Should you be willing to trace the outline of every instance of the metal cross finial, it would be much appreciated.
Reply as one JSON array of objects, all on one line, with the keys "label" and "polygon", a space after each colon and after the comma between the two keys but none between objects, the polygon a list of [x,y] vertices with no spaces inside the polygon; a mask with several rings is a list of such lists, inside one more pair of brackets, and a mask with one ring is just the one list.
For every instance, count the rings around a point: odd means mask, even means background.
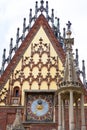
[{"label": "metal cross finial", "polygon": [[66,23],[67,27],[67,30],[70,30],[72,24],[69,20],[67,24]]}]

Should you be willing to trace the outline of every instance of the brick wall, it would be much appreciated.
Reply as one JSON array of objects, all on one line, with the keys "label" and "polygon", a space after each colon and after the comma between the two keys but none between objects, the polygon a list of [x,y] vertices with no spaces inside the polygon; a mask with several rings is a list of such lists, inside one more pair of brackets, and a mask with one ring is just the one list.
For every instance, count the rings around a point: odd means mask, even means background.
[{"label": "brick wall", "polygon": [[[15,118],[16,110],[17,112],[18,107],[6,107],[8,108],[4,107],[5,108],[1,107],[0,108],[0,130],[6,130],[6,126],[9,125],[11,125],[13,122]],[[58,123],[57,125],[58,121],[58,108],[56,105],[56,110],[55,111],[56,115],[55,113],[56,121],[55,119],[56,123],[46,123],[38,124],[40,123],[36,124],[30,124],[27,122],[24,123],[24,125],[26,129],[27,130],[45,130],[43,129],[48,130],[57,130],[58,128]],[[67,113],[65,121],[67,124],[69,120],[68,119],[69,117],[68,112],[68,107],[66,110],[66,115]],[[85,107],[85,112],[86,126],[86,130],[87,130],[87,107]],[[69,129],[69,124],[66,125],[67,130]],[[20,108],[21,110],[23,116],[23,107]],[[80,120],[80,125],[81,123],[81,118]],[[80,114],[80,109],[79,112]]]}]

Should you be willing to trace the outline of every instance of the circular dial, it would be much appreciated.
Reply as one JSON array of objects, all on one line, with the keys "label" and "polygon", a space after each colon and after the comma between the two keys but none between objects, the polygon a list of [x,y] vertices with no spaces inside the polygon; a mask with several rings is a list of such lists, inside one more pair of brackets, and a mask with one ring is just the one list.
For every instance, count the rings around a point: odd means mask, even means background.
[{"label": "circular dial", "polygon": [[27,121],[32,122],[32,121],[35,122],[39,122],[37,121],[42,122],[46,121],[47,123],[47,121],[52,122],[53,120],[53,95],[51,94],[45,94],[47,95],[41,94],[43,95],[39,94],[28,94],[27,97],[27,101],[26,99],[27,103],[26,105],[27,109],[26,111],[27,113],[27,119],[26,117]]},{"label": "circular dial", "polygon": [[33,101],[31,105],[31,109],[32,113],[33,113],[37,116],[41,116],[45,115],[48,111],[49,110],[49,106],[47,102],[45,100],[41,99],[36,99],[38,100]]}]

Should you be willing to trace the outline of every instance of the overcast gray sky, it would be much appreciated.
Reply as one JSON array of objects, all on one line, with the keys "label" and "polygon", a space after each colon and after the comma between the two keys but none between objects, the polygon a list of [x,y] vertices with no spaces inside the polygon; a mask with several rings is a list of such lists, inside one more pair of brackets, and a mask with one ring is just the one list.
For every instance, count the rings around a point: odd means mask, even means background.
[{"label": "overcast gray sky", "polygon": [[[72,31],[73,35],[71,35],[75,38],[74,49],[77,48],[79,49],[79,56],[80,64],[83,59],[85,60],[86,68],[86,73],[87,71],[87,58],[86,54],[87,50],[87,0],[48,0],[49,4],[49,13],[53,7],[55,16],[59,17],[60,19],[60,24],[61,28],[66,27],[66,24],[68,20],[70,20],[72,24]],[[37,0],[0,0],[0,63],[2,60],[3,49],[6,48],[8,53],[10,41],[10,39],[12,36],[14,40],[13,42],[15,45],[15,39],[17,27],[20,27],[20,34],[22,34],[22,32],[23,18],[26,17],[28,23],[28,21],[29,9],[32,8],[34,13],[35,9],[34,11],[35,5],[35,1]],[[38,0],[38,4],[40,4],[40,0]],[[45,0],[44,0],[45,2],[47,1]],[[80,67],[81,69],[81,64]]]}]

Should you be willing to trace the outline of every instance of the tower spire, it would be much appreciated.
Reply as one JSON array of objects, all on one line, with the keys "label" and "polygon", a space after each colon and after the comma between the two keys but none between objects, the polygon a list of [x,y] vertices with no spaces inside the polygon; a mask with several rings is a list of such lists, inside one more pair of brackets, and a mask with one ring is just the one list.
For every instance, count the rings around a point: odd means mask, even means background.
[{"label": "tower spire", "polygon": [[66,35],[67,33],[67,38],[65,39],[66,53],[65,69],[64,70],[64,79],[62,80],[71,82],[72,80],[72,82],[75,81],[76,83],[77,79],[77,76],[75,68],[74,60],[72,50],[72,46],[74,43],[74,38],[71,38],[71,33],[72,35],[71,28],[71,24],[69,20],[67,25],[66,23],[67,26],[67,30]]},{"label": "tower spire", "polygon": [[[59,87],[60,87],[57,92],[58,94],[58,104],[59,102],[58,110],[59,108],[58,123],[59,123],[58,130],[62,130],[67,128],[64,127],[66,127],[65,120],[66,116],[65,118],[66,113],[63,108],[63,106],[62,108],[63,105],[66,110],[65,106],[66,108],[66,102],[70,104],[68,104],[69,109],[68,107],[69,113],[69,130],[74,130],[79,128],[78,121],[79,123],[78,111],[79,101],[80,99],[81,105],[81,112],[82,122],[81,126],[82,130],[86,130],[85,122],[84,107],[84,87],[83,89],[82,85],[79,80],[76,72],[74,61],[72,50],[72,45],[74,44],[74,40],[75,39],[71,38],[71,25],[70,21],[68,21],[67,28],[67,33],[66,31],[67,37],[65,40],[66,54],[66,58],[64,72],[64,77],[62,81],[60,82]],[[76,106],[76,115],[77,121],[75,126],[75,117],[74,112],[75,108]],[[63,124],[61,121],[62,118]],[[75,104],[75,106],[72,105]]]}]

